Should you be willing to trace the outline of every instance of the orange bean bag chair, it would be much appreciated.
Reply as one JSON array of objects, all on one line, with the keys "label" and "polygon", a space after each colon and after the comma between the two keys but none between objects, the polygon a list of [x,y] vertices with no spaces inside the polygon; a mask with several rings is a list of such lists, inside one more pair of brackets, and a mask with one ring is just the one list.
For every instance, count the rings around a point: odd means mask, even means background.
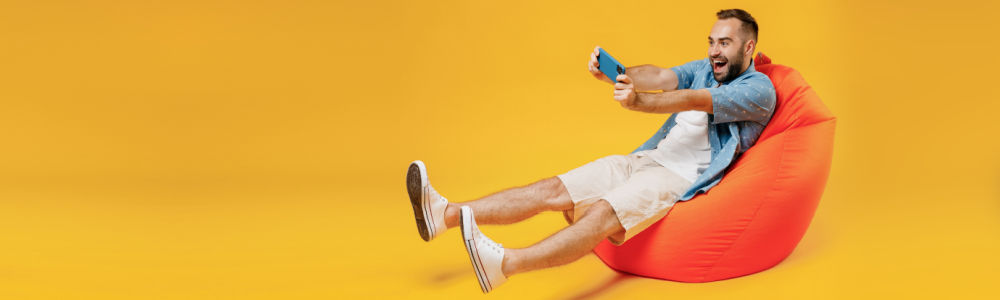
[{"label": "orange bean bag chair", "polygon": [[720,280],[756,273],[776,265],[790,254],[803,236],[814,214],[826,183],[831,163],[835,123],[835,118],[799,73],[790,67],[770,63],[770,59],[758,53],[755,63],[757,70],[769,76],[776,89],[777,107],[770,121],[755,145],[746,151],[730,168],[719,184],[705,193],[675,205],[667,216],[620,246],[615,246],[605,240],[593,250],[605,264],[616,270],[642,276],[684,282],[704,282]]}]

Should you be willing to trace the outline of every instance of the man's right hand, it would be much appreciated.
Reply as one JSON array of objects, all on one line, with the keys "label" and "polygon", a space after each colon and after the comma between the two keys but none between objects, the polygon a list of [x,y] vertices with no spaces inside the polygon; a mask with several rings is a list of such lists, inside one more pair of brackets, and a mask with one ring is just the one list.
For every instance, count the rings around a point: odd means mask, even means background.
[{"label": "man's right hand", "polygon": [[608,78],[599,68],[599,63],[598,58],[600,47],[596,46],[590,57],[590,60],[588,64],[588,70],[595,78],[599,80],[613,85],[615,82]]}]

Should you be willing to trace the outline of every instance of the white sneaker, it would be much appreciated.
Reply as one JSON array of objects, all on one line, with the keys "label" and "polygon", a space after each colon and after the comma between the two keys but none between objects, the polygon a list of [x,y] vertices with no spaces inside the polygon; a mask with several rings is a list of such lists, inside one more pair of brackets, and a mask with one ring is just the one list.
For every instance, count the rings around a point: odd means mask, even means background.
[{"label": "white sneaker", "polygon": [[504,255],[504,249],[501,244],[496,243],[482,234],[475,222],[472,210],[467,206],[461,207],[461,229],[465,245],[482,290],[485,294],[508,280],[502,271],[502,262]]},{"label": "white sneaker", "polygon": [[442,233],[447,229],[444,218],[445,210],[448,204],[447,199],[442,196],[430,185],[425,166],[422,161],[418,160],[410,164],[407,174],[406,184],[411,204],[414,211],[418,232],[423,240],[429,241]]}]

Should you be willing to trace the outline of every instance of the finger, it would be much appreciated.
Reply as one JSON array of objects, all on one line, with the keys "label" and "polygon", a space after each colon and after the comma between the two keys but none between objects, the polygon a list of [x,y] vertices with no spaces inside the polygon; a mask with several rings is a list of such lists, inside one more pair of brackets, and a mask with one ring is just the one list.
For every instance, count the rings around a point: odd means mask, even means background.
[{"label": "finger", "polygon": [[631,84],[632,82],[631,78],[624,74],[621,74],[616,77],[616,81],[619,82],[627,84]]},{"label": "finger", "polygon": [[600,51],[600,46],[595,46],[594,51],[593,51],[595,55],[598,55]]},{"label": "finger", "polygon": [[625,101],[629,98],[629,94],[631,93],[617,93],[612,97],[617,101]]},{"label": "finger", "polygon": [[629,83],[616,82],[614,86],[616,90],[631,89],[633,86]]}]

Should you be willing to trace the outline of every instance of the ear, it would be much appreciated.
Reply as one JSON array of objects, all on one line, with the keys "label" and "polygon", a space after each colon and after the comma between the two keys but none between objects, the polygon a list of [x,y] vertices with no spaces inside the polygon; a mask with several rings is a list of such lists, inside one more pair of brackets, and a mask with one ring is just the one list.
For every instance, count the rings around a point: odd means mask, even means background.
[{"label": "ear", "polygon": [[749,39],[745,45],[744,54],[747,57],[752,57],[754,51],[756,46],[756,41],[752,39]]}]

